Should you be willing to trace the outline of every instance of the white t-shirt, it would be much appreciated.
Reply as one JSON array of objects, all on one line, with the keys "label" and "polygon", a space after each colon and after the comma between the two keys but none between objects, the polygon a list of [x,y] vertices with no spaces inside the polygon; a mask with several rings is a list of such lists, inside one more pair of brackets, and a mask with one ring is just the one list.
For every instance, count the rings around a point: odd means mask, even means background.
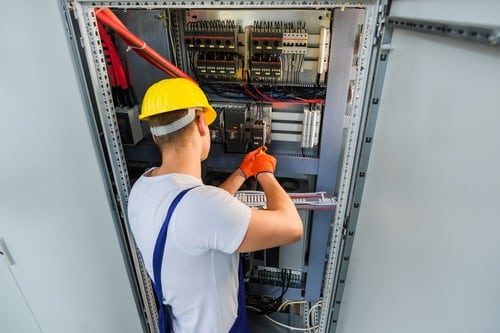
[{"label": "white t-shirt", "polygon": [[162,269],[162,284],[165,302],[171,305],[174,317],[174,332],[179,333],[227,333],[235,321],[238,304],[237,297],[239,256],[235,252],[245,236],[250,221],[250,208],[240,202],[224,190],[216,187],[203,185],[202,180],[186,174],[169,174],[153,177],[141,176],[134,185],[130,194],[128,206],[128,215],[131,229],[149,275],[153,276],[152,260],[154,248],[158,233],[171,203],[178,193],[189,187],[198,186],[187,193],[179,203],[173,214],[169,225]]}]

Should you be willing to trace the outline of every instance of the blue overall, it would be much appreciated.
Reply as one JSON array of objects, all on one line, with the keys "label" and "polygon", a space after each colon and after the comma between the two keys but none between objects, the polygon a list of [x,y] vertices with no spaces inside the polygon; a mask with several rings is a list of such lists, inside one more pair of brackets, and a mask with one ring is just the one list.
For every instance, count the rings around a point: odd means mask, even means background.
[{"label": "blue overall", "polygon": [[[168,333],[173,332],[172,317],[172,313],[170,305],[165,305],[163,302],[163,298],[161,274],[161,269],[164,253],[169,222],[176,207],[185,194],[193,188],[189,188],[180,192],[174,199],[167,212],[166,217],[162,225],[154,248],[153,259],[154,287],[159,306],[158,313],[158,321],[160,333]],[[237,317],[229,332],[230,333],[250,333],[246,311],[245,292],[242,266],[240,260],[239,275],[238,304]]]}]

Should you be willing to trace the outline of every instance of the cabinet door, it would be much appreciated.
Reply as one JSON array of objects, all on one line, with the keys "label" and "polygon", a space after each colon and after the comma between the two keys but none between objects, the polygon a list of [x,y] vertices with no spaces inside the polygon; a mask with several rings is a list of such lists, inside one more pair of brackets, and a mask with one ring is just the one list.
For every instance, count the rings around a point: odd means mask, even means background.
[{"label": "cabinet door", "polygon": [[22,293],[12,275],[7,264],[0,255],[0,288],[1,292],[0,307],[0,332],[23,333],[30,333],[41,332],[31,311]]},{"label": "cabinet door", "polygon": [[[4,238],[16,263],[10,267],[12,277],[1,262],[0,280],[0,331],[29,333],[41,330],[48,333],[71,332],[77,333],[98,332],[141,332],[143,329],[125,256],[126,249],[121,242],[121,233],[115,214],[99,148],[93,138],[92,122],[88,118],[81,87],[73,59],[60,6],[63,1],[24,1],[20,3],[5,1],[0,14],[0,39],[8,41],[9,46],[0,55],[0,112],[2,116],[0,123],[0,236]],[[35,325],[27,310],[28,305],[40,328]]]},{"label": "cabinet door", "polygon": [[[500,221],[497,208],[500,195],[500,143],[500,109],[498,103],[500,87],[500,47],[407,30],[395,29],[386,50],[390,48],[382,93],[378,96],[380,104],[373,134],[368,141],[371,150],[364,174],[365,179],[361,199],[353,213],[357,214],[357,222],[341,306],[336,326],[337,332],[345,333],[490,332],[498,332],[500,327],[498,312],[500,305]],[[469,23],[472,16],[475,24],[492,24],[493,14],[499,26],[498,13],[500,9],[498,2],[480,1],[485,5],[459,1],[430,1],[394,1],[392,14],[409,17],[417,13],[419,19],[425,18],[426,10],[431,18]]]}]

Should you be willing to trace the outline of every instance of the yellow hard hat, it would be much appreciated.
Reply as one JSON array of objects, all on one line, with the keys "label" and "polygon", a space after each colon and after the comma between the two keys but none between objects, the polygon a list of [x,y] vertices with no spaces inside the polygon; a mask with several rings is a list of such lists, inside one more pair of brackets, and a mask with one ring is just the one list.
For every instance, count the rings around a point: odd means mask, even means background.
[{"label": "yellow hard hat", "polygon": [[204,114],[207,125],[209,125],[216,119],[217,113],[210,105],[205,94],[195,82],[184,78],[172,78],[162,80],[150,86],[147,90],[143,99],[140,116],[139,114],[139,119],[143,120],[155,115],[177,110],[192,108],[202,108],[205,110]]}]

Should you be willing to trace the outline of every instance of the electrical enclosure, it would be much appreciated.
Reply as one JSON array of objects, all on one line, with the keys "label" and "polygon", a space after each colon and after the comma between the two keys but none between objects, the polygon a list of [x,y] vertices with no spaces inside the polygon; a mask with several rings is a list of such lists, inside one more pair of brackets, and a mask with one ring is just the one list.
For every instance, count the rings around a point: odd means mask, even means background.
[{"label": "electrical enclosure", "polygon": [[[315,304],[316,317],[324,283],[330,228],[335,211],[338,169],[341,163],[341,148],[344,144],[344,133],[354,108],[360,110],[362,103],[361,96],[367,81],[367,66],[378,15],[376,4],[356,6],[332,5],[316,7],[306,6],[282,7],[266,10],[250,5],[243,9],[236,9],[232,6],[179,6],[166,4],[145,6],[124,2],[109,5],[112,13],[130,32],[136,32],[145,43],[198,82],[207,95],[217,114],[217,119],[210,127],[212,147],[208,160],[203,163],[204,183],[218,185],[235,169],[245,153],[263,145],[278,159],[276,175],[284,188],[292,195],[301,213],[305,234],[302,240],[292,245],[251,253],[245,256],[248,305],[266,312],[271,303],[275,312],[280,303],[287,301],[297,303],[276,314],[302,327],[319,325],[316,320],[310,324],[308,309]],[[125,212],[129,187],[144,170],[160,162],[158,153],[146,126],[135,123],[121,111],[138,108],[147,87],[170,74],[156,68],[137,55],[121,35],[99,18],[99,9],[86,3],[76,4],[67,9],[76,33],[85,44],[79,54],[89,77],[88,88],[97,105],[96,121],[103,130],[102,148],[109,153],[110,175],[115,181],[119,207]],[[135,246],[130,235],[129,240],[138,283],[144,285],[143,301],[150,307],[150,325],[154,327],[154,304],[151,287],[140,258],[133,250]],[[261,190],[252,178],[243,185],[240,200],[255,200],[250,193]],[[144,139],[136,141],[132,129],[145,129]],[[124,226],[127,231],[126,214],[122,214]],[[120,76],[125,76],[126,85],[121,84]],[[354,93],[358,95],[357,101],[348,95]]]},{"label": "electrical enclosure", "polygon": [[[157,332],[156,304],[150,282],[128,226],[126,211],[129,187],[148,168],[159,164],[160,156],[147,127],[136,119],[144,93],[150,84],[170,76],[135,53],[147,46],[201,84],[218,116],[210,128],[211,154],[203,164],[204,184],[218,185],[235,169],[247,151],[265,145],[278,161],[276,176],[298,208],[306,231],[302,240],[294,244],[244,255],[248,305],[261,310],[275,303],[271,317],[281,323],[312,332],[416,332],[469,331],[481,326],[482,332],[496,331],[500,324],[493,310],[498,308],[498,265],[491,265],[499,256],[495,203],[500,185],[495,175],[500,154],[494,134],[499,132],[496,99],[499,64],[500,21],[493,14],[499,5],[485,0],[471,10],[464,1],[422,1],[422,7],[403,1],[236,1],[64,1],[46,8],[31,6],[52,19],[59,12],[63,25],[42,21],[44,16],[30,15],[33,41],[46,30],[35,31],[36,22],[56,36],[67,36],[70,44],[57,43],[58,57],[43,53],[40,59],[50,59],[37,78],[50,72],[64,77],[53,86],[66,93],[59,97],[66,106],[78,99],[74,113],[65,113],[72,123],[65,125],[50,103],[59,98],[46,89],[35,94],[53,121],[39,117],[35,121],[47,129],[42,141],[53,156],[42,165],[45,175],[32,183],[54,186],[50,196],[61,201],[56,205],[37,190],[37,211],[46,212],[39,225],[29,222],[32,229],[4,222],[20,215],[12,198],[0,212],[0,231],[1,287],[7,286],[9,303],[0,302],[0,330],[61,331],[61,326],[87,330]],[[40,262],[45,263],[39,278],[62,312],[66,294],[76,293],[83,299],[72,313],[56,324],[44,306],[47,295],[29,277]],[[130,47],[115,30],[98,18],[101,9],[107,7],[143,44]],[[262,207],[266,203],[255,180],[248,180],[236,197],[247,204]],[[255,332],[287,331],[259,315],[251,316]],[[72,177],[67,166],[70,146],[80,151],[79,178]],[[69,280],[91,288],[85,295],[73,289]],[[65,146],[51,139],[58,133],[70,138]],[[17,189],[8,178],[1,181],[14,195]],[[24,162],[22,155],[9,149],[4,153]],[[40,249],[34,258],[25,239]],[[20,129],[26,120],[17,114],[13,119]],[[20,322],[12,321],[13,310],[25,319]],[[92,315],[93,323],[81,319],[79,313]],[[462,184],[478,195],[466,193],[456,184]],[[455,80],[460,71],[468,81]],[[79,187],[75,194],[65,183]],[[465,244],[476,247],[479,258]],[[10,90],[20,100],[19,88]],[[51,242],[41,240],[49,231]],[[16,75],[6,67],[7,78]],[[51,169],[66,180],[64,185]],[[70,258],[78,258],[78,268]]]}]

